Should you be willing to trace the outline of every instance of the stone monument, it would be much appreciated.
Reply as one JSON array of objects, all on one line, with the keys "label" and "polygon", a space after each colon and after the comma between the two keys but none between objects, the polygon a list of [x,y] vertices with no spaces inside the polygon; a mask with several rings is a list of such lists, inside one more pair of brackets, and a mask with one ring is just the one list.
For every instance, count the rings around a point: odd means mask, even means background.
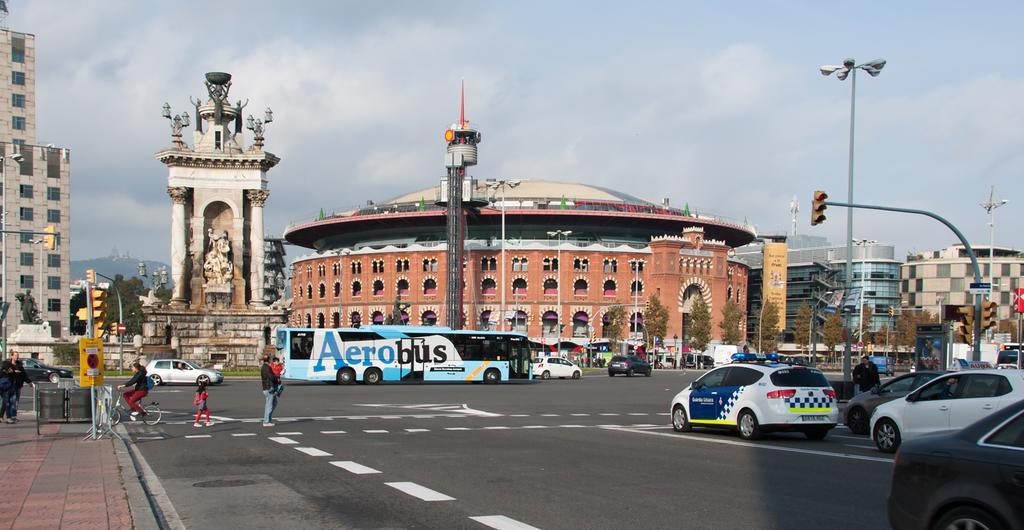
[{"label": "stone monument", "polygon": [[[202,364],[257,365],[262,354],[271,350],[274,328],[287,322],[287,309],[268,306],[264,299],[264,240],[263,207],[269,195],[267,174],[281,159],[264,149],[264,127],[274,119],[268,107],[263,119],[243,118],[243,111],[249,101],[230,104],[231,74],[213,71],[205,75],[206,98],[190,99],[196,113],[192,148],[182,138],[182,129],[192,124],[188,112],[172,116],[169,104],[163,105],[163,116],[171,121],[171,146],[157,153],[155,157],[169,168],[167,192],[171,200],[171,259],[172,299],[166,307],[150,299],[146,301],[142,354],[148,358],[173,357],[191,359]],[[242,124],[253,133],[253,143],[247,146]]]}]

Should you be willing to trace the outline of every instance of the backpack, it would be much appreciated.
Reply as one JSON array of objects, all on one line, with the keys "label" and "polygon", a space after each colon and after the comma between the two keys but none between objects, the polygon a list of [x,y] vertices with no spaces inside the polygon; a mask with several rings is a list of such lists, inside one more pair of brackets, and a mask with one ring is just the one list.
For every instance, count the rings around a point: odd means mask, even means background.
[{"label": "backpack", "polygon": [[147,377],[146,380],[146,390],[149,391],[153,389],[155,385],[154,381],[151,377]]}]

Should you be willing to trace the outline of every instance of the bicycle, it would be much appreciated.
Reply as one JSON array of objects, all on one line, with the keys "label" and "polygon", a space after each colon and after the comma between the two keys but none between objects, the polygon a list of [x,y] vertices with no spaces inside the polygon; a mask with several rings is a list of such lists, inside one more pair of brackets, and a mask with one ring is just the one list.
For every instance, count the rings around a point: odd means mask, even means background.
[{"label": "bicycle", "polygon": [[[117,392],[118,395],[116,404],[110,409],[110,419],[111,426],[118,425],[121,421],[123,415],[129,415],[132,411],[126,404],[123,399],[123,393]],[[147,413],[141,417],[142,421],[147,425],[156,425],[160,420],[163,415],[158,402],[153,401],[147,404],[141,404],[143,409]]]}]

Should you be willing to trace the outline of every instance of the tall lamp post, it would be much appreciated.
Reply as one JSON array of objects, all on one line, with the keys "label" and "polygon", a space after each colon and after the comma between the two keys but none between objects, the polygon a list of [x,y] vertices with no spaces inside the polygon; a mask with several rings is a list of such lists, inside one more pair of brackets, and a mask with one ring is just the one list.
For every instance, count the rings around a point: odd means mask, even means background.
[{"label": "tall lamp post", "polygon": [[500,255],[501,266],[500,273],[500,317],[502,322],[508,321],[510,327],[512,326],[511,319],[506,319],[506,291],[510,288],[506,284],[506,214],[505,193],[507,189],[515,188],[522,183],[519,179],[500,179],[487,184],[491,190],[501,190],[501,232]]},{"label": "tall lamp post", "polygon": [[567,237],[573,233],[571,230],[557,230],[546,232],[551,237],[555,237],[558,244],[556,253],[557,267],[557,319],[556,323],[557,333],[557,349],[560,356],[561,352],[561,336],[562,326],[561,322],[563,317],[561,298],[561,289],[562,285],[561,276],[562,263],[560,258],[561,244]]},{"label": "tall lamp post", "polygon": [[[835,72],[837,77],[841,82],[851,77],[851,92],[848,169],[848,203],[854,203],[853,191],[855,118],[856,84],[857,70],[863,70],[873,77],[877,77],[886,64],[886,60],[878,59],[858,65],[853,58],[844,59],[843,66],[831,65],[820,66],[821,75],[828,76]],[[847,243],[846,256],[845,293],[848,295],[852,285],[853,209],[847,208]],[[852,333],[847,333],[844,348],[843,371],[844,382],[851,380],[851,341]],[[847,329],[852,329],[849,312],[845,320]]]},{"label": "tall lamp post", "polygon": [[[10,308],[7,290],[8,279],[7,268],[8,255],[6,242],[7,238],[7,215],[8,211],[6,198],[8,194],[6,175],[7,160],[12,160],[16,162],[20,165],[23,160],[23,156],[19,153],[14,153],[10,155],[0,155],[0,190],[2,197],[2,201],[0,221],[0,256],[2,272],[2,293],[0,296],[3,305]],[[2,359],[7,357],[7,320],[6,315],[2,323],[3,336],[2,339]]]},{"label": "tall lamp post", "polygon": [[996,201],[994,198],[994,186],[991,187],[989,200],[979,205],[988,212],[990,219],[988,224],[990,228],[990,243],[989,278],[990,289],[989,290],[989,301],[994,298],[994,232],[994,210],[1001,206],[1005,205],[1009,200],[1003,199]]}]

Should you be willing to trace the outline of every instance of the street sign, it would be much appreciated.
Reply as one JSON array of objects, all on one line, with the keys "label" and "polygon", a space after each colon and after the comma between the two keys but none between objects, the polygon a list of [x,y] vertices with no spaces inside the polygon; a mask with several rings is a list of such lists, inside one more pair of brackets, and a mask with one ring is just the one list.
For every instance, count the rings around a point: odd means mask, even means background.
[{"label": "street sign", "polygon": [[969,293],[977,295],[978,294],[988,294],[992,289],[991,283],[985,282],[973,282],[969,284]]},{"label": "street sign", "polygon": [[127,328],[125,323],[118,323],[117,326],[117,332],[119,335],[123,335],[127,332]]},{"label": "street sign", "polygon": [[79,341],[80,363],[80,386],[86,387],[91,386],[102,386],[104,377],[103,374],[103,343],[101,338],[81,338]]}]

